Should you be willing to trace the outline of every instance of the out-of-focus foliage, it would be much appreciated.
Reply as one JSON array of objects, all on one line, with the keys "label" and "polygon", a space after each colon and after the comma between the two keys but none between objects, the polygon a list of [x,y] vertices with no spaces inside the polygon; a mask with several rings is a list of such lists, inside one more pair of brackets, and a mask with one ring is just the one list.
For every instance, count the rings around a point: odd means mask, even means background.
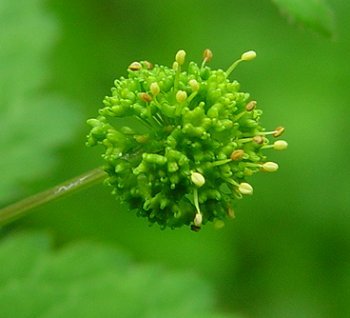
[{"label": "out-of-focus foliage", "polygon": [[50,241],[47,235],[35,233],[27,233],[14,236],[0,243],[0,262],[3,269],[0,274],[0,317],[34,318],[75,317],[93,318],[102,317],[147,317],[151,318],[160,317],[206,317],[210,318],[229,317],[213,312],[213,293],[209,286],[192,273],[178,273],[166,271],[157,265],[139,265],[134,263],[121,251],[98,244],[86,243],[77,243],[53,253],[50,248]]},{"label": "out-of-focus foliage", "polygon": [[[349,64],[346,52],[350,52],[350,37],[349,28],[350,2],[341,0],[328,1],[336,17],[337,35],[332,40],[288,23],[271,1],[223,0],[212,1],[186,0],[167,1],[91,0],[78,0],[67,2],[59,0],[48,0],[45,8],[59,20],[60,36],[51,56],[47,60],[53,79],[52,87],[67,98],[77,100],[82,106],[83,118],[91,118],[101,105],[103,97],[110,94],[114,79],[126,74],[127,67],[133,60],[145,60],[170,66],[178,49],[185,49],[190,60],[200,61],[202,50],[208,47],[214,52],[211,67],[226,69],[240,53],[250,49],[257,50],[257,59],[235,70],[231,77],[241,83],[243,92],[248,90],[264,111],[263,125],[272,129],[279,125],[286,126],[285,138],[290,146],[286,152],[273,154],[271,159],[280,163],[280,170],[274,175],[259,175],[252,183],[256,193],[250,198],[240,202],[236,209],[236,219],[219,231],[207,227],[198,234],[185,230],[161,231],[156,227],[149,228],[144,221],[117,203],[106,188],[102,185],[34,211],[32,215],[5,229],[22,228],[47,229],[54,234],[59,245],[86,238],[121,246],[137,257],[138,262],[157,262],[171,269],[194,270],[215,285],[220,306],[231,312],[241,312],[243,317],[285,318],[306,317],[350,317],[350,189],[349,148],[347,138],[350,115]],[[98,151],[84,148],[85,136],[89,129],[82,122],[79,126],[80,132],[71,145],[55,157],[60,163],[47,179],[36,183],[30,191],[47,187],[100,165],[101,161]],[[23,166],[23,158],[13,158],[16,167]],[[17,40],[13,37],[12,46],[19,46]],[[18,2],[8,1],[15,8]],[[15,141],[19,144],[22,137],[18,136]],[[41,91],[40,96],[46,95],[46,89]],[[45,118],[50,119],[51,115],[47,112]]]},{"label": "out-of-focus foliage", "polygon": [[323,0],[273,0],[280,9],[283,15],[284,13],[290,20],[308,28],[312,29],[324,35],[329,36],[334,35],[335,29],[334,18],[332,10],[329,7]]},{"label": "out-of-focus foliage", "polygon": [[82,119],[72,103],[65,99],[48,91],[49,69],[47,61],[49,52],[53,47],[57,32],[57,23],[42,9],[42,1],[20,1],[2,0],[0,4],[0,147],[1,151],[0,168],[1,173],[0,192],[0,204],[21,193],[21,187],[24,183],[43,176],[51,170],[57,159],[53,154],[60,145],[66,144],[73,135]]}]

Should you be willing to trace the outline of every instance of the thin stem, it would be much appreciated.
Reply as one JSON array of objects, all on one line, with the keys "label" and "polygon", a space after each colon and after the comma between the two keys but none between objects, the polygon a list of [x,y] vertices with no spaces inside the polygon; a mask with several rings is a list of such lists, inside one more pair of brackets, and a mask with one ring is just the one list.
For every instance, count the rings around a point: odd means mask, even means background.
[{"label": "thin stem", "polygon": [[1,209],[0,210],[0,226],[10,222],[14,220],[27,214],[29,210],[70,194],[99,182],[103,180],[106,176],[106,172],[101,169],[102,168],[97,168],[72,179],[64,182],[54,187],[21,200]]}]

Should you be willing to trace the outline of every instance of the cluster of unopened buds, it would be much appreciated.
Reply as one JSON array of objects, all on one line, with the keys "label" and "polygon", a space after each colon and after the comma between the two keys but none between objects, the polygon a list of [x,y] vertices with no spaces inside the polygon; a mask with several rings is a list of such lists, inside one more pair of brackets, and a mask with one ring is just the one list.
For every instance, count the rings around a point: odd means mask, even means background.
[{"label": "cluster of unopened buds", "polygon": [[206,65],[213,57],[211,50],[206,49],[203,54],[203,60],[200,66],[191,61],[184,69],[186,53],[182,50],[178,51],[172,66],[152,65],[149,61],[133,62],[128,69],[128,76],[116,80],[111,95],[104,98],[104,107],[100,109],[98,117],[87,121],[91,128],[87,141],[88,146],[99,144],[105,146],[105,170],[108,174],[107,183],[114,188],[112,192],[140,216],[147,217],[151,223],[158,223],[163,228],[168,227],[175,228],[186,224],[196,231],[209,221],[214,221],[217,226],[223,226],[225,218],[234,218],[233,206],[236,200],[253,193],[253,188],[246,179],[258,171],[273,172],[278,169],[278,164],[267,160],[265,150],[269,149],[282,150],[287,148],[287,141],[277,140],[271,143],[267,136],[278,137],[284,133],[284,127],[278,127],[271,131],[266,131],[259,123],[262,112],[257,106],[257,101],[251,100],[248,93],[240,92],[239,82],[229,80],[229,76],[240,62],[253,60],[257,54],[253,51],[246,52],[226,70],[212,70]]}]

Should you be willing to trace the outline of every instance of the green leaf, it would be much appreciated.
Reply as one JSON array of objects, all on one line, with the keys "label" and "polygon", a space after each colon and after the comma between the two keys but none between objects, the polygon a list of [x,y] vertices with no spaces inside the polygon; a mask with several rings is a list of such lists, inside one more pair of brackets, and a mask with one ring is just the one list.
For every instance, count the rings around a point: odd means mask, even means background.
[{"label": "green leaf", "polygon": [[283,14],[285,14],[289,19],[297,24],[304,26],[317,32],[325,36],[329,37],[334,35],[335,29],[334,19],[332,10],[329,7],[323,0],[272,0],[279,8]]},{"label": "green leaf", "polygon": [[6,201],[19,194],[21,184],[45,175],[49,172],[56,160],[53,152],[72,137],[80,117],[76,107],[61,97],[48,92],[46,88],[49,78],[49,69],[47,61],[57,36],[57,25],[54,19],[43,10],[41,0],[23,1],[1,0],[0,5],[0,143],[1,152],[0,163],[1,178],[0,189],[0,203]]},{"label": "green leaf", "polygon": [[[213,312],[214,303],[213,292],[209,285],[192,273],[181,273],[169,271],[156,265],[143,265],[132,262],[129,257],[119,250],[94,243],[77,243],[57,251],[48,250],[50,239],[42,234],[21,234],[6,239],[0,245],[0,262],[2,269],[0,280],[0,317],[35,318],[73,317],[77,318],[112,317],[192,317],[229,317]],[[7,267],[18,267],[14,270]]]}]

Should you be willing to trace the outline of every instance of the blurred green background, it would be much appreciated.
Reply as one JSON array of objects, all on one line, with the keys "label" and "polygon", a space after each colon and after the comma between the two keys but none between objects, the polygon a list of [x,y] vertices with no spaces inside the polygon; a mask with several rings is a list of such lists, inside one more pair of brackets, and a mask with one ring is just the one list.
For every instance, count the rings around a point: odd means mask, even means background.
[{"label": "blurred green background", "polygon": [[[47,131],[47,145],[62,133],[68,136],[55,144],[42,162],[31,156],[14,155],[10,162],[20,174],[15,188],[1,204],[37,192],[100,165],[100,149],[86,149],[84,143],[88,129],[85,120],[96,115],[104,96],[109,94],[114,79],[126,74],[126,68],[132,61],[146,59],[154,63],[171,65],[177,49],[186,49],[188,59],[200,62],[203,49],[210,48],[215,54],[210,66],[224,69],[243,52],[252,49],[257,50],[258,58],[252,62],[241,64],[232,76],[241,83],[242,90],[250,93],[264,111],[262,122],[267,127],[285,126],[289,148],[286,152],[271,153],[271,160],[279,162],[280,170],[275,174],[261,174],[250,180],[255,190],[254,195],[239,202],[236,211],[236,218],[219,231],[207,226],[197,234],[186,229],[161,231],[157,226],[149,227],[145,220],[137,218],[111,196],[109,189],[101,185],[37,209],[30,215],[1,230],[3,238],[19,230],[42,229],[53,234],[57,247],[76,240],[87,239],[119,246],[128,251],[140,263],[156,262],[171,270],[192,271],[211,283],[217,295],[217,307],[226,312],[238,313],[243,317],[350,317],[350,170],[348,165],[350,152],[347,136],[350,115],[349,64],[350,38],[349,27],[350,5],[348,1],[334,0],[328,2],[333,11],[336,28],[332,37],[324,36],[313,30],[290,22],[271,1],[235,0],[201,1],[197,0],[151,1],[104,0],[34,1],[42,15],[53,21],[40,27],[32,22],[22,44],[17,36],[12,37],[13,52],[22,52],[21,69],[17,78],[34,79],[39,69],[30,67],[34,59],[37,65],[45,64],[45,72],[39,76],[40,85],[33,90],[38,98],[49,93],[61,96],[54,114],[49,109],[35,113],[35,100],[25,99],[25,109],[40,121],[50,120],[63,125]],[[27,11],[18,9],[29,4],[25,2],[4,1],[13,17],[22,12],[16,23],[21,24]],[[4,85],[0,93],[8,102],[24,85],[14,77],[10,94]],[[15,135],[12,145],[18,146],[24,135],[3,124],[0,128],[1,136]],[[40,166],[27,178],[21,179],[20,175],[32,159]],[[2,173],[8,170],[5,159],[7,148],[3,148],[0,160]],[[48,49],[39,50],[41,43],[46,43],[47,28],[52,28]],[[36,139],[30,139],[26,145],[29,154],[36,143]],[[32,41],[36,43],[32,51],[27,44]],[[4,69],[8,62],[3,59],[0,63]],[[42,58],[35,59],[36,48]],[[1,24],[11,23],[3,19]],[[40,134],[46,134],[44,127]]]}]

